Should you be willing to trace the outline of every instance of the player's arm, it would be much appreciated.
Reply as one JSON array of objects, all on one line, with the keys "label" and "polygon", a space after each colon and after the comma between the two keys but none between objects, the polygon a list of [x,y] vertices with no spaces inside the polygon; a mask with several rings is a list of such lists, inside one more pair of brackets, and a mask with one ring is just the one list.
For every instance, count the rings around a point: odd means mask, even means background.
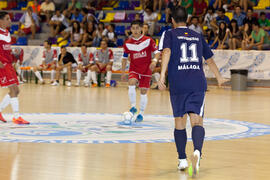
[{"label": "player's arm", "polygon": [[122,65],[121,72],[122,72],[121,76],[121,80],[124,81],[125,79],[125,71],[127,64],[128,57],[127,59],[127,57],[123,57],[122,60]]},{"label": "player's arm", "polygon": [[171,53],[171,49],[169,48],[165,48],[164,50],[163,48],[162,55],[161,71],[160,81],[159,79],[158,85],[160,90],[164,90],[166,89],[165,80],[165,76],[166,78],[165,74],[168,67],[168,64],[170,59]]},{"label": "player's arm", "polygon": [[219,87],[220,86],[229,80],[224,79],[221,75],[216,64],[213,59],[214,58],[209,58],[211,59],[206,60],[207,64],[212,72],[213,72],[218,82]]},{"label": "player's arm", "polygon": [[112,50],[109,50],[109,61],[108,65],[113,66],[114,59],[113,52]]},{"label": "player's arm", "polygon": [[157,64],[158,60],[160,57],[160,51],[159,51],[155,42],[152,38],[151,41],[151,50],[154,54],[154,58],[153,58],[151,63],[149,67],[151,70],[152,71],[154,70]]}]

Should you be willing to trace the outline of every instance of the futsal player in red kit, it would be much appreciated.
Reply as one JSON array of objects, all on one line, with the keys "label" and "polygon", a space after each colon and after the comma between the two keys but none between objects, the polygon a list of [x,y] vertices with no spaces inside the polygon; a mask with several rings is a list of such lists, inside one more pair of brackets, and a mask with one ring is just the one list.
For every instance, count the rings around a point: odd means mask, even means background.
[{"label": "futsal player in red kit", "polygon": [[0,120],[3,122],[7,122],[3,117],[1,112],[10,104],[11,104],[13,112],[13,122],[16,124],[29,124],[29,122],[24,120],[19,114],[19,104],[18,99],[19,89],[18,87],[19,83],[17,78],[16,71],[12,65],[13,61],[13,58],[11,54],[11,37],[9,32],[7,29],[11,24],[11,20],[9,14],[6,12],[0,12],[0,83],[1,87],[5,87],[9,88],[9,92],[4,98],[0,104]]},{"label": "futsal player in red kit", "polygon": [[[125,42],[124,46],[124,53],[122,61],[122,80],[124,80],[125,74],[125,70],[128,57],[130,60],[130,64],[128,80],[129,88],[128,92],[131,105],[130,111],[134,114],[137,112],[136,105],[136,84],[138,83],[140,90],[141,95],[140,100],[140,111],[136,118],[135,122],[139,122],[143,121],[143,116],[147,103],[147,93],[149,88],[153,70],[155,68],[160,55],[160,53],[157,49],[155,41],[151,38],[142,34],[142,25],[143,25],[141,21],[133,21],[131,24],[131,28],[132,36]],[[152,53],[154,54],[154,58],[152,60]]]}]

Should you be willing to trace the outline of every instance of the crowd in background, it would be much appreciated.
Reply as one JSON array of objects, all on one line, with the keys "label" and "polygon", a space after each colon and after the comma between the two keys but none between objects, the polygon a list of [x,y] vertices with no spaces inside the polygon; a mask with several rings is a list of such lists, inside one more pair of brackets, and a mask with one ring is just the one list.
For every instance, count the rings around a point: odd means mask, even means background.
[{"label": "crowd in background", "polygon": [[[141,0],[141,4],[143,9],[136,14],[135,19],[140,19],[144,21],[144,34],[154,37],[160,29],[160,26],[171,26],[171,14],[173,9],[178,6],[182,6],[186,8],[188,13],[188,19],[187,23],[190,28],[198,32],[203,34],[212,48],[223,49],[257,49],[259,50],[270,49],[270,41],[269,37],[270,25],[269,19],[266,17],[266,13],[262,11],[255,17],[253,7],[258,4],[258,0],[209,0],[209,2],[202,0]],[[19,30],[19,35],[28,34],[32,34],[31,38],[35,38],[35,34],[40,30],[40,22],[46,22],[50,27],[50,38],[61,37],[58,43],[68,40],[70,46],[78,46],[85,45],[88,47],[98,47],[103,38],[107,41],[109,47],[117,47],[117,35],[115,31],[115,24],[105,24],[99,21],[103,16],[96,17],[97,11],[101,9],[103,5],[110,2],[102,0],[89,0],[87,4],[83,5],[80,1],[72,0],[69,2],[61,0],[47,0],[40,2],[35,0],[32,6],[27,8],[27,12],[21,17],[20,24],[24,24],[23,28]],[[158,24],[158,13],[166,13],[166,24]],[[231,20],[226,14],[228,11],[234,13]],[[127,38],[130,34],[130,30],[126,29],[125,34]]]}]

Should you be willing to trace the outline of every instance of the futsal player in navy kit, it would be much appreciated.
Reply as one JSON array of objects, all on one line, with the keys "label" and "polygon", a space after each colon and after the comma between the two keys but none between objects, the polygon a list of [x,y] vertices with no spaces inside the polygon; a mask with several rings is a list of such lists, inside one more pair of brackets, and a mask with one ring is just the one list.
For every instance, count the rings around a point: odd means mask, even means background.
[{"label": "futsal player in navy kit", "polygon": [[172,14],[172,22],[176,28],[166,31],[160,42],[160,47],[163,51],[161,76],[158,83],[160,91],[166,89],[165,82],[165,73],[168,67],[168,76],[170,91],[170,96],[175,122],[174,136],[177,149],[179,162],[178,169],[183,170],[188,167],[185,150],[187,141],[186,124],[187,114],[189,115],[192,128],[192,137],[194,148],[194,152],[191,158],[192,162],[192,166],[194,174],[198,173],[201,154],[205,133],[203,126],[203,122],[205,93],[207,89],[207,84],[203,69],[203,58],[205,59],[210,69],[216,76],[219,86],[228,81],[222,78],[215,63],[212,58],[213,53],[201,34],[196,33],[195,31],[191,30],[186,27],[187,13],[184,7],[177,7]]}]

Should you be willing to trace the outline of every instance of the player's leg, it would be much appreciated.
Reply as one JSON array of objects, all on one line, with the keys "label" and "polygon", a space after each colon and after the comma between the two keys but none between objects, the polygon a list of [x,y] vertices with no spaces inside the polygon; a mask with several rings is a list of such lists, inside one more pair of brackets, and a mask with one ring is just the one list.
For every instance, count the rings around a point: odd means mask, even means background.
[{"label": "player's leg", "polygon": [[148,89],[146,88],[140,88],[140,95],[141,93],[140,98],[140,111],[136,119],[136,122],[142,122],[143,120],[144,111],[145,111],[147,105],[148,99],[147,95]]},{"label": "player's leg", "polygon": [[106,88],[110,87],[110,83],[112,75],[112,66],[108,64],[107,66],[106,64],[106,73],[107,71],[106,80],[106,86],[104,87],[108,87]]},{"label": "player's leg", "polygon": [[67,76],[68,76],[66,85],[70,87],[71,86],[72,72],[72,64],[71,64],[66,67],[67,69]]},{"label": "player's leg", "polygon": [[178,169],[181,170],[185,170],[188,166],[187,158],[186,155],[186,151],[187,137],[186,126],[187,114],[186,114],[182,117],[175,117],[175,122],[174,137],[177,150],[178,154],[178,162],[179,160]]},{"label": "player's leg", "polygon": [[93,82],[92,87],[97,87],[97,77],[96,73],[99,72],[100,72],[100,71],[97,65],[93,65],[91,68],[92,74],[91,72],[92,76],[92,80]]},{"label": "player's leg", "polygon": [[91,66],[86,69],[87,70],[87,74],[85,80],[85,87],[88,87],[92,78],[92,67]]},{"label": "player's leg", "polygon": [[10,100],[11,98],[9,94],[7,94],[3,99],[0,104],[0,119],[1,121],[6,123],[7,122],[2,115],[2,111],[10,104]]},{"label": "player's leg", "polygon": [[53,83],[54,81],[55,76],[56,72],[56,65],[57,64],[53,63],[50,65],[51,71],[51,81],[49,82]]},{"label": "player's leg", "polygon": [[63,69],[63,66],[60,66],[56,68],[56,77],[54,83],[50,84],[53,86],[58,86],[59,84],[60,74]]},{"label": "player's leg", "polygon": [[34,73],[41,83],[42,84],[44,84],[44,81],[40,73],[41,70],[43,70],[42,66],[37,66],[39,67],[35,66],[37,67],[33,67],[33,69],[32,69]]},{"label": "player's leg", "polygon": [[15,85],[14,83],[14,85],[9,86],[9,90],[10,102],[13,112],[13,122],[16,124],[29,124],[29,122],[25,120],[21,117],[20,118],[19,111],[19,102],[18,100],[19,88],[16,83]]},{"label": "player's leg", "polygon": [[161,68],[160,67],[156,67],[154,71],[153,70],[153,74],[155,82],[153,83],[152,84],[151,88],[153,89],[157,88],[157,82],[159,81],[160,77]]},{"label": "player's leg", "polygon": [[75,86],[79,87],[77,86],[80,86],[81,74],[82,74],[83,68],[81,64],[77,67],[76,73],[76,77],[77,81],[75,85]]},{"label": "player's leg", "polygon": [[138,75],[133,73],[130,73],[129,75],[128,86],[129,90],[128,91],[129,98],[131,106],[130,111],[131,112],[134,114],[137,112],[136,105],[136,85],[138,81]]}]

